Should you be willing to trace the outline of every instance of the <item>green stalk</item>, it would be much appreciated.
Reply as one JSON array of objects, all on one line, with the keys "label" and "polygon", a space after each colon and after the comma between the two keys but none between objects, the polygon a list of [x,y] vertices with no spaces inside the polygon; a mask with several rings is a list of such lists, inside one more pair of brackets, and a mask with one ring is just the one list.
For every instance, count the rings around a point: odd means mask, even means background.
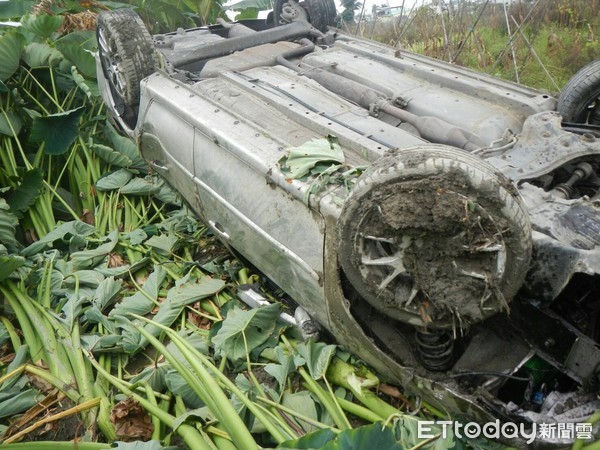
[{"label": "green stalk", "polygon": [[11,322],[5,316],[0,316],[0,320],[4,325],[6,329],[9,334],[10,339],[13,350],[18,349],[22,345],[18,334],[15,328]]},{"label": "green stalk", "polygon": [[15,296],[8,290],[4,286],[0,285],[0,290],[14,312],[26,343],[29,347],[31,357],[34,362],[38,362],[42,360],[47,360],[47,356],[37,333],[35,333],[28,316]]},{"label": "green stalk", "polygon": [[[596,450],[600,449],[600,441],[591,444],[584,447],[584,441],[581,439],[576,439],[571,449],[572,450],[583,450],[581,449],[589,450]],[[594,414],[585,422],[594,425],[600,421],[600,410]]]},{"label": "green stalk", "polygon": [[[44,87],[33,75],[29,70],[25,69],[23,70],[30,76],[32,80],[38,87],[41,91],[45,93],[49,100],[58,108],[59,112],[64,112],[60,104],[55,97],[50,94]],[[38,102],[30,92],[27,90],[25,91],[28,95],[38,106],[41,110],[45,112],[46,116],[50,114],[48,110],[44,108],[42,104]]]},{"label": "green stalk", "polygon": [[[153,431],[151,439],[160,440],[162,435],[161,431],[161,427],[162,423],[158,417],[152,415],[151,418],[153,426]],[[150,385],[146,382],[144,384],[146,395],[149,401],[158,408],[160,409],[155,395],[153,390]]]},{"label": "green stalk", "polygon": [[298,371],[304,380],[307,388],[316,395],[331,416],[336,426],[342,430],[353,429],[347,418],[336,401],[329,392],[325,391],[309,374],[304,367],[300,367]]},{"label": "green stalk", "polygon": [[[219,382],[227,389],[234,394],[263,425],[275,440],[280,443],[289,439],[278,428],[273,425],[256,405],[230,380],[215,366],[209,360],[206,356],[196,350],[186,341],[181,338],[175,331],[170,328],[141,316],[131,314],[132,316],[147,323],[150,323],[164,331],[171,340],[180,350],[188,362],[207,386],[215,390],[217,395],[221,398],[228,399],[208,371],[212,372]],[[234,418],[231,418],[234,423],[243,423],[233,408]],[[251,438],[251,436],[243,424],[242,426]],[[231,406],[228,400],[226,405]]]},{"label": "green stalk", "polygon": [[[251,379],[260,396],[263,397],[267,397],[259,382],[253,372],[249,354],[248,345],[245,333],[242,333],[244,344],[246,356],[247,372]],[[298,431],[292,430],[290,426],[285,420],[280,411],[274,409],[271,411],[265,409],[265,413],[272,417],[275,422],[279,424],[280,428],[285,431],[288,435],[293,436],[297,435]],[[279,417],[275,415],[279,413]]]},{"label": "green stalk", "polygon": [[369,409],[357,404],[353,402],[340,397],[338,397],[337,400],[343,410],[349,413],[366,421],[375,423],[381,421],[381,417],[377,414]]},{"label": "green stalk", "polygon": [[13,377],[21,374],[25,369],[25,365],[23,365],[18,367],[10,372],[2,376],[0,376],[0,385],[1,385],[6,381]]},{"label": "green stalk", "polygon": [[[338,358],[333,358],[328,368],[326,376],[330,381],[351,391],[358,400],[374,413],[378,415],[381,419],[385,420],[390,416],[400,414],[400,411],[387,403],[380,398],[373,392],[367,389],[362,388],[357,388],[355,384],[350,382],[350,377],[356,373],[355,367],[345,362]],[[368,385],[372,385],[371,380]]]},{"label": "green stalk", "polygon": [[[173,340],[173,342],[178,348],[197,374],[198,378],[196,380],[189,369],[169,353],[165,346],[151,334],[142,327],[135,327],[149,342],[154,347],[165,357],[188,383],[193,390],[204,402],[230,435],[233,441],[239,449],[256,449],[257,445],[254,439],[224,393],[212,376],[202,367],[197,363],[195,368],[188,353],[185,348],[180,347],[177,341]],[[140,320],[140,316],[134,316]],[[152,323],[158,327],[158,323]]]},{"label": "green stalk", "polygon": [[51,308],[51,288],[53,263],[52,259],[48,258],[44,264],[44,269],[42,279],[38,293],[38,303],[48,310]]},{"label": "green stalk", "polygon": [[81,397],[80,393],[73,384],[66,384],[56,376],[46,370],[34,365],[29,364],[25,366],[25,371],[35,376],[44,380],[56,388],[64,394],[71,400],[75,403],[78,403]]},{"label": "green stalk", "polygon": [[[269,399],[265,397],[260,397],[260,396],[256,398],[257,400],[281,411],[289,415],[294,417],[300,421],[304,422],[310,425],[323,429],[328,429],[335,433],[339,433],[341,430],[338,429],[325,424],[309,417],[301,414],[291,409]],[[351,404],[357,406],[351,402],[345,401]],[[376,421],[380,420],[378,417]]]},{"label": "green stalk", "polygon": [[[129,389],[120,380],[104,370],[93,358],[90,353],[90,362],[103,377],[111,384],[120,391],[126,395],[133,398],[141,404],[143,408],[151,414],[157,417],[170,428],[174,428],[176,418],[155,405],[144,397]],[[193,427],[184,423],[179,426],[176,431],[184,440],[190,450],[212,450],[210,446],[205,442],[201,434]]]}]

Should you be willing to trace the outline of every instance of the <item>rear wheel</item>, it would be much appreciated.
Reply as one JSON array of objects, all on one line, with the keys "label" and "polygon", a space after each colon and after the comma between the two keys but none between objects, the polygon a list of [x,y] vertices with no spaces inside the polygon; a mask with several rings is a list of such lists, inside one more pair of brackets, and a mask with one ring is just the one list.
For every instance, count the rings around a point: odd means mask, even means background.
[{"label": "rear wheel", "polygon": [[299,18],[300,15],[305,15],[308,21],[317,29],[322,32],[326,32],[328,27],[333,25],[337,14],[334,0],[304,0],[300,2],[293,0],[276,0],[274,7],[274,11],[273,18],[275,27]]},{"label": "rear wheel", "polygon": [[130,128],[134,128],[137,118],[140,96],[140,82],[155,71],[158,64],[156,55],[151,37],[141,19],[136,13],[128,9],[121,9],[101,13],[98,18],[97,33],[99,55],[104,77],[108,84],[114,110],[120,119]]},{"label": "rear wheel", "polygon": [[360,295],[377,310],[394,319],[420,327],[441,328],[462,328],[486,318],[504,309],[520,287],[528,267],[531,250],[531,231],[527,211],[514,186],[503,176],[483,160],[460,150],[442,145],[427,145],[397,151],[378,160],[359,180],[346,201],[339,220],[339,262],[349,281]]},{"label": "rear wheel", "polygon": [[571,78],[562,91],[558,100],[557,111],[562,115],[565,122],[596,125],[600,125],[600,60],[597,60],[585,66]]}]

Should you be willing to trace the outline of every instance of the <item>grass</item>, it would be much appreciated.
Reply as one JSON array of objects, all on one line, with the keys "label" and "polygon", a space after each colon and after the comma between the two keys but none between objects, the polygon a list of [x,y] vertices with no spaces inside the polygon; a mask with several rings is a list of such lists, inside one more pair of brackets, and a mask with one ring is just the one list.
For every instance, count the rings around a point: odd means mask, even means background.
[{"label": "grass", "polygon": [[[517,81],[525,85],[556,92],[582,67],[600,56],[600,3],[596,0],[545,0],[541,2],[514,2],[505,10],[501,3],[490,2],[483,10],[483,2],[474,7],[468,2],[462,1],[455,2],[453,11],[440,14],[427,5],[412,11],[411,15],[361,24],[359,34],[401,48],[454,63],[509,80]],[[508,34],[507,19],[512,33]],[[349,26],[350,31],[355,31],[354,26]]]}]

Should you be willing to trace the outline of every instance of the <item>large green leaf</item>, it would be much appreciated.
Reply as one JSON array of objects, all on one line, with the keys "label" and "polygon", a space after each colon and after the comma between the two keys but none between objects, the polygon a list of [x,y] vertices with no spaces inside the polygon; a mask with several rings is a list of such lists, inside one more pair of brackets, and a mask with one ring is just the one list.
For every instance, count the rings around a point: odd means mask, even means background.
[{"label": "large green leaf", "polygon": [[148,165],[141,155],[134,141],[119,134],[110,123],[107,123],[106,132],[113,146],[114,150],[128,157],[132,162],[130,166],[131,169],[136,169],[141,171],[145,171],[148,169]]},{"label": "large green leaf", "polygon": [[33,68],[48,67],[53,67],[59,64],[63,60],[64,56],[57,50],[46,43],[37,43],[33,42],[25,46],[22,57],[24,62],[29,66]]},{"label": "large green leaf", "polygon": [[22,127],[22,121],[18,115],[13,111],[8,111],[2,110],[0,113],[0,134],[6,134],[4,135],[14,136],[18,135]]},{"label": "large green leaf", "polygon": [[[289,374],[295,371],[297,367],[296,361],[293,355],[289,355],[285,353],[282,347],[278,346],[274,349],[275,356],[280,364],[269,363],[264,367],[265,371],[274,377],[279,383],[280,387],[285,387]],[[305,363],[302,358],[302,363]]]},{"label": "large green leaf", "polygon": [[0,400],[0,418],[10,417],[16,414],[24,412],[36,404],[38,401],[39,391],[32,389],[30,389],[25,391],[8,393],[10,397]]},{"label": "large green leaf", "polygon": [[112,252],[118,241],[118,232],[116,231],[107,236],[107,242],[94,249],[84,250],[72,253],[71,256],[71,260],[75,269],[90,269],[103,262],[110,252]]},{"label": "large green leaf", "polygon": [[13,75],[19,67],[24,42],[20,34],[13,32],[0,35],[0,81],[5,81]]},{"label": "large green leaf", "polygon": [[121,188],[121,193],[125,194],[134,195],[149,195],[158,193],[160,190],[160,185],[154,183],[152,178],[147,178],[135,177],[129,181],[126,185]]},{"label": "large green leaf", "polygon": [[300,344],[297,349],[299,354],[305,359],[308,370],[312,378],[316,380],[322,378],[325,373],[330,362],[336,351],[336,346],[314,341],[315,340],[311,339],[305,343]]},{"label": "large green leaf", "polygon": [[23,16],[30,11],[33,6],[36,2],[35,1],[13,0],[8,1],[0,1],[0,20],[17,19]]},{"label": "large green leaf", "polygon": [[112,304],[120,293],[122,288],[122,284],[120,280],[118,280],[113,277],[109,277],[101,281],[92,300],[92,304],[97,307],[100,311],[104,311],[108,306]]},{"label": "large green leaf", "polygon": [[331,162],[331,164],[342,164],[345,160],[344,154],[336,138],[332,136],[325,137],[327,138],[314,139],[305,143],[298,147],[290,148],[288,157],[285,160],[284,164],[288,171],[287,174],[290,178],[300,178],[308,174],[313,167],[320,163],[327,162]]},{"label": "large green leaf", "polygon": [[184,402],[188,408],[195,409],[201,408],[205,405],[190,385],[177,371],[171,370],[165,375],[165,382],[170,392],[175,395],[181,396]]},{"label": "large green leaf", "polygon": [[90,78],[96,78],[96,65],[93,53],[96,49],[97,43],[95,32],[91,31],[77,31],[68,34],[55,42],[56,47],[67,59],[71,61],[84,76]]},{"label": "large green leaf", "polygon": [[14,254],[12,255],[4,255],[0,256],[0,282],[8,278],[14,271],[20,267],[22,267],[26,260],[22,257]]},{"label": "large green leaf", "polygon": [[[225,284],[224,280],[210,278],[206,277],[196,282],[188,282],[172,288],[168,291],[166,300],[160,304],[158,312],[153,319],[154,322],[167,326],[171,326],[180,315],[184,307],[215,294],[221,290]],[[147,344],[147,340],[132,326],[129,320],[121,316],[116,316],[120,328],[123,328],[124,350],[129,353],[137,352]],[[158,336],[161,332],[161,329],[151,323],[144,325],[144,329],[154,336]]]},{"label": "large green leaf", "polygon": [[195,282],[188,282],[170,289],[167,293],[167,300],[175,307],[182,307],[193,303],[208,297],[220,291],[225,285],[224,280],[207,277]]},{"label": "large green leaf", "polygon": [[97,156],[109,164],[117,167],[126,168],[132,165],[132,160],[126,155],[122,153],[118,152],[107,146],[99,144],[92,144],[91,148]]},{"label": "large green leaf", "polygon": [[[282,400],[282,405],[306,417],[308,417],[317,421],[319,418],[316,404],[310,391],[301,391],[294,393],[288,391],[284,393]],[[298,426],[302,426],[305,432],[310,433],[319,429],[315,426],[306,423],[299,420]]]},{"label": "large green leaf", "polygon": [[[90,288],[97,289],[100,284],[105,278],[105,276],[97,270],[76,270],[63,278],[62,286],[66,288],[74,288],[77,286],[79,286],[80,293],[84,287]],[[73,268],[73,265],[69,266]]]},{"label": "large green leaf", "polygon": [[58,15],[38,14],[26,14],[20,20],[23,30],[32,34],[40,41],[44,41],[55,33],[59,29],[62,24],[64,19],[63,16]]},{"label": "large green leaf", "polygon": [[141,290],[136,292],[133,296],[126,297],[110,311],[109,316],[114,316],[118,315],[125,316],[132,314],[144,315],[149,313],[153,308],[158,299],[159,290],[166,277],[166,271],[161,265],[155,265],[153,271],[148,277]]},{"label": "large green leaf", "polygon": [[163,234],[159,235],[153,236],[145,242],[146,244],[154,249],[158,253],[162,255],[167,256],[174,250],[179,241],[179,239],[176,235],[172,234]]},{"label": "large green leaf", "polygon": [[62,113],[53,114],[43,117],[38,117],[33,120],[33,124],[30,136],[30,141],[36,143],[44,143],[44,148],[45,152],[52,155],[64,154],[75,140],[79,134],[79,128],[78,126],[80,118],[84,111],[84,107],[79,107]]},{"label": "large green leaf", "polygon": [[120,169],[116,171],[108,174],[107,174],[99,179],[96,183],[96,189],[100,191],[108,191],[112,190],[119,189],[126,185],[133,176],[132,172],[126,169]]},{"label": "large green leaf", "polygon": [[163,392],[165,387],[165,376],[168,371],[172,370],[170,364],[152,364],[144,369],[138,374],[134,376],[131,380],[132,383],[146,382],[152,389],[158,392]]},{"label": "large green leaf", "polygon": [[[322,430],[316,431],[306,435],[301,438],[283,442],[276,448],[283,449],[321,449],[336,437],[335,433],[329,429],[324,429]],[[374,447],[366,447],[369,448],[377,449]]]},{"label": "large green leaf", "polygon": [[[62,244],[69,244],[71,240],[75,237],[82,239],[90,235],[95,232],[95,227],[86,223],[79,221],[70,221],[62,224],[55,228],[43,237],[30,245],[23,250],[21,254],[27,257],[32,256],[54,246],[59,243]],[[0,210],[2,205],[2,201],[0,198]]]},{"label": "large green leaf", "polygon": [[43,184],[43,179],[41,171],[37,168],[25,172],[20,181],[19,186],[8,195],[6,200],[10,207],[12,212],[19,218],[22,218],[24,213],[35,203],[39,196],[40,196]]},{"label": "large green leaf", "polygon": [[68,332],[72,332],[73,326],[79,318],[83,310],[83,304],[89,300],[85,297],[83,297],[78,294],[74,295],[70,296],[68,300],[63,307],[61,311],[64,316],[61,320],[66,324]]},{"label": "large green leaf", "polygon": [[281,311],[279,304],[271,304],[257,309],[245,310],[236,307],[229,312],[220,329],[212,340],[216,353],[222,356],[227,356],[229,360],[234,362],[245,358],[248,353],[266,341],[276,328],[278,318]]},{"label": "large green leaf", "polygon": [[16,229],[18,222],[17,217],[10,211],[10,207],[4,198],[0,198],[0,243],[5,245],[11,251],[17,250],[20,246],[20,244],[15,237]]}]

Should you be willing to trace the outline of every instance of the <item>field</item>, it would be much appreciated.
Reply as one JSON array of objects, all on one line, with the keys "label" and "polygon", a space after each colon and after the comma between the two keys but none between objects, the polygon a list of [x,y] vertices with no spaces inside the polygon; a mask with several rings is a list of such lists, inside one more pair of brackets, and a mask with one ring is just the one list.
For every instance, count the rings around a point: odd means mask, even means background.
[{"label": "field", "polygon": [[400,48],[469,67],[496,76],[553,92],[559,91],[575,72],[588,63],[600,57],[600,3],[596,0],[545,0],[512,2],[507,8],[502,2],[470,2],[462,1],[446,2],[449,7],[441,11],[429,6],[420,6],[407,12],[404,16],[385,17],[354,24],[345,24],[348,30]]}]

